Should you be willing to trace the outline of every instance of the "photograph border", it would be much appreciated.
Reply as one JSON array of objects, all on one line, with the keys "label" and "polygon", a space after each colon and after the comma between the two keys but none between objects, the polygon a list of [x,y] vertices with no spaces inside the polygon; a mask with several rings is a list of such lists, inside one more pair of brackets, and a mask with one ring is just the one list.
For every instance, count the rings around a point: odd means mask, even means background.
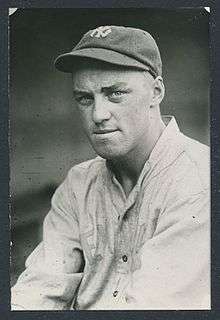
[{"label": "photograph border", "polygon": [[[220,66],[220,56],[219,11],[220,5],[215,1],[185,1],[181,0],[163,1],[156,0],[152,1],[137,0],[137,1],[87,1],[82,0],[72,1],[61,1],[37,0],[25,1],[16,0],[1,2],[0,7],[0,106],[1,113],[0,120],[0,210],[1,217],[0,230],[0,254],[1,258],[0,269],[0,319],[60,319],[64,320],[69,319],[117,319],[153,319],[193,319],[218,319],[220,307],[220,276],[219,251],[220,236],[219,232],[220,228],[220,157],[220,112],[219,108],[220,88],[219,80]],[[71,311],[10,311],[10,277],[9,273],[10,267],[10,222],[9,213],[10,207],[9,184],[9,148],[8,141],[10,124],[9,119],[9,107],[8,92],[9,80],[8,71],[9,69],[8,8],[124,8],[148,8],[148,7],[173,9],[171,8],[210,7],[210,82],[211,86],[210,101],[210,130],[211,152],[211,221],[212,235],[211,256],[212,260],[211,269],[211,285],[212,291],[211,306],[211,310],[197,311],[128,311],[75,311],[74,316]]]}]

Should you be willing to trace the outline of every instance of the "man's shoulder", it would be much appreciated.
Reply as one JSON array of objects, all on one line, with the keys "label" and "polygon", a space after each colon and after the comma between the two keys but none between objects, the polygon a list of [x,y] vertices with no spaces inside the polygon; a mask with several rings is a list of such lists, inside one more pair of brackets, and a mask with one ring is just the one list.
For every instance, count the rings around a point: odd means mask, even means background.
[{"label": "man's shoulder", "polygon": [[190,158],[191,156],[192,161],[208,163],[206,162],[209,160],[210,150],[209,146],[206,145],[202,143],[183,134],[182,135],[182,139],[184,147],[184,149],[188,155]]},{"label": "man's shoulder", "polygon": [[202,195],[203,198],[209,195],[210,185],[210,159],[209,147],[201,143],[182,134],[172,145],[172,149],[176,148],[178,151],[174,161],[171,162],[169,166],[167,166],[167,174],[162,174],[157,177],[161,178],[160,185],[161,185],[160,189],[166,196],[168,203],[172,203],[178,199],[188,199],[194,196]]},{"label": "man's shoulder", "polygon": [[183,152],[184,156],[186,163],[187,161],[188,175],[192,176],[197,177],[200,182],[203,189],[205,189],[209,188],[210,172],[210,149],[207,145],[203,144],[198,141],[184,135],[182,135],[182,142],[184,153]]}]

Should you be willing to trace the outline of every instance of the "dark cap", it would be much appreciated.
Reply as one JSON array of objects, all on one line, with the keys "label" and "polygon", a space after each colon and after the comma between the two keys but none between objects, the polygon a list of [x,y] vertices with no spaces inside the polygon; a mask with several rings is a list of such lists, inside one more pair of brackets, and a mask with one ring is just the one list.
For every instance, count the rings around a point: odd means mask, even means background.
[{"label": "dark cap", "polygon": [[149,33],[143,30],[134,28],[118,26],[101,26],[93,30],[88,31],[82,38],[79,43],[75,46],[71,52],[65,53],[57,57],[55,61],[55,65],[58,70],[65,72],[72,73],[75,65],[78,65],[77,57],[94,59],[116,65],[135,68],[148,71],[155,77],[162,75],[162,64],[159,50],[155,41]]}]

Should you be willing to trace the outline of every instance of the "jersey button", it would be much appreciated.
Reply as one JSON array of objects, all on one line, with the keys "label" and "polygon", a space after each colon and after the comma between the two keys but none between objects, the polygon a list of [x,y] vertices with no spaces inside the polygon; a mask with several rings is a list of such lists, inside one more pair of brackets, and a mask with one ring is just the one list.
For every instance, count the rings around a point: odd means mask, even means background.
[{"label": "jersey button", "polygon": [[123,261],[126,262],[127,262],[128,258],[127,255],[123,255],[122,258]]},{"label": "jersey button", "polygon": [[116,291],[113,292],[113,296],[116,297],[118,293],[117,289]]}]

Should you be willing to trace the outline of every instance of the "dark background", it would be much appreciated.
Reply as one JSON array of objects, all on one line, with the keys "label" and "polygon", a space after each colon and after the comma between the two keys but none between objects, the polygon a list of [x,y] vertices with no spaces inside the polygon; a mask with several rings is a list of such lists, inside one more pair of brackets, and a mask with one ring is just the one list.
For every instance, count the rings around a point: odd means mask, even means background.
[{"label": "dark background", "polygon": [[166,96],[161,106],[161,113],[175,115],[181,130],[186,134],[204,143],[209,144],[209,85],[210,81],[209,68],[209,14],[203,9],[181,9],[177,10],[159,9],[93,9],[20,9],[10,16],[10,133],[10,184],[11,206],[11,239],[13,244],[11,248],[11,281],[13,285],[24,266],[24,262],[27,256],[40,241],[42,220],[50,208],[50,198],[58,184],[63,180],[68,170],[72,165],[93,157],[94,153],[83,134],[78,117],[72,102],[71,84],[70,76],[56,71],[53,65],[53,61],[56,56],[71,49],[78,41],[83,33],[98,26],[114,24],[142,28],[150,32],[155,38],[159,46],[163,62],[163,75],[166,88]]}]

